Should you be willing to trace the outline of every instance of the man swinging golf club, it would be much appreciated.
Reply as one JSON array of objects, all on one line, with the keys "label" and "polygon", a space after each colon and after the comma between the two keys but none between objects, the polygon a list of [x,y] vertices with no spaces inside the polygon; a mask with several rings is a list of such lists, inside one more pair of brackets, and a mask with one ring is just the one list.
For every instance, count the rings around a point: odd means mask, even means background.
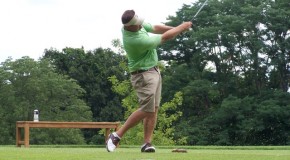
[{"label": "man swinging golf club", "polygon": [[[143,18],[138,17],[134,10],[126,10],[123,14],[121,18],[123,24],[122,31],[124,48],[127,54],[128,60],[128,65],[131,75],[131,84],[136,91],[139,102],[139,108],[129,116],[124,125],[116,132],[110,134],[106,147],[108,152],[113,152],[116,148],[119,142],[125,133],[140,122],[143,121],[144,129],[144,143],[141,147],[141,152],[155,152],[155,147],[151,144],[153,132],[157,119],[158,108],[160,104],[162,82],[160,72],[157,66],[158,58],[156,50],[157,46],[165,42],[174,38],[179,34],[190,29],[192,22],[184,22],[176,27],[174,27],[163,25],[154,25],[144,22]],[[153,33],[153,35],[149,35],[148,33]]]}]

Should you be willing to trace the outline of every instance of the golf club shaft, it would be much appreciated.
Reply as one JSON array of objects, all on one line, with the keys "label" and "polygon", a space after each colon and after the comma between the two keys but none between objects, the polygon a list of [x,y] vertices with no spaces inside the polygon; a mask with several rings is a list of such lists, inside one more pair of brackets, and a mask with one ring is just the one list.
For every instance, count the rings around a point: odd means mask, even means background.
[{"label": "golf club shaft", "polygon": [[205,5],[206,4],[208,0],[206,0],[202,5],[197,12],[193,17],[191,20],[192,22],[195,18],[199,13]]}]

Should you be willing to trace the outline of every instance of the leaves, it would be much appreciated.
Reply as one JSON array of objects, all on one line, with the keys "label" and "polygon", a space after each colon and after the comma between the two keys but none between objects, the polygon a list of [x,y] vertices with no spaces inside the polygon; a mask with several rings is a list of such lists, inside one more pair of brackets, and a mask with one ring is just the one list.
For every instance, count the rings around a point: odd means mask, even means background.
[{"label": "leaves", "polygon": [[[3,63],[0,69],[1,73],[0,77],[1,81],[0,94],[1,99],[0,106],[1,113],[6,116],[1,116],[1,121],[4,122],[3,127],[3,132],[0,133],[2,138],[2,136],[8,138],[1,141],[4,144],[10,143],[11,139],[14,139],[15,131],[15,121],[29,121],[33,119],[33,110],[37,108],[40,112],[40,121],[92,121],[92,114],[89,107],[79,98],[84,94],[84,90],[73,80],[65,76],[55,73],[51,65],[46,60],[40,61],[35,61],[25,56],[24,58],[14,61],[9,60]],[[33,135],[32,140],[38,143],[48,142],[41,138],[44,135],[49,132],[50,131],[42,131],[43,135],[37,133],[41,131],[36,132],[32,132]],[[51,132],[49,136],[62,139],[62,143],[71,143],[68,135],[60,137],[57,133],[59,132]],[[82,137],[82,134],[73,132],[73,134],[81,134],[77,136]]]},{"label": "leaves", "polygon": [[[168,94],[163,94],[163,99],[168,100],[171,94],[177,91],[182,91],[184,100],[182,105],[178,108],[184,115],[175,126],[179,126],[175,134],[188,136],[190,144],[244,145],[249,144],[284,144],[289,143],[289,139],[284,133],[289,131],[284,129],[290,126],[283,122],[290,116],[281,114],[289,111],[283,100],[275,95],[282,90],[286,96],[289,89],[289,73],[286,66],[290,64],[289,53],[290,44],[289,39],[289,3],[285,1],[257,0],[245,0],[241,1],[229,0],[220,0],[218,1],[209,1],[195,21],[192,31],[182,34],[173,41],[161,46],[159,50],[162,60],[168,60],[170,65],[165,71],[163,90]],[[168,25],[175,26],[191,18],[196,12],[203,1],[197,1],[191,6],[184,6],[176,13],[176,17],[169,17]],[[279,126],[279,130],[269,126]],[[262,96],[267,96],[269,101],[262,98]],[[280,100],[284,103],[277,104]],[[274,115],[269,115],[272,111]],[[272,121],[270,117],[275,117]]]},{"label": "leaves", "polygon": [[[126,64],[125,57],[119,54],[115,54],[112,50],[106,49],[98,48],[92,51],[86,51],[82,48],[64,48],[62,52],[57,51],[52,49],[46,51],[44,58],[52,62],[55,66],[58,73],[66,75],[75,80],[85,91],[83,98],[90,107],[93,113],[94,121],[119,121],[122,117],[122,110],[120,110],[121,106],[119,97],[111,90],[111,84],[107,78],[113,76],[122,80],[126,77],[125,71],[122,65]],[[108,112],[110,109],[115,110],[116,114]],[[115,45],[118,46],[118,42],[116,39]]]}]

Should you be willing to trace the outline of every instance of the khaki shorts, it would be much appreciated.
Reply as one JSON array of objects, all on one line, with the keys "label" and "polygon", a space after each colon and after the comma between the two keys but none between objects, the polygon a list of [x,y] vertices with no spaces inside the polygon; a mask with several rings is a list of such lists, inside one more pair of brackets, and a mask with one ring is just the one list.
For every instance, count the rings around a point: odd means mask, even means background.
[{"label": "khaki shorts", "polygon": [[132,85],[136,91],[137,95],[139,101],[140,109],[145,112],[155,112],[155,107],[159,107],[161,98],[162,79],[161,78],[160,72],[156,67],[156,69],[143,72],[132,75],[131,76],[131,81]]}]

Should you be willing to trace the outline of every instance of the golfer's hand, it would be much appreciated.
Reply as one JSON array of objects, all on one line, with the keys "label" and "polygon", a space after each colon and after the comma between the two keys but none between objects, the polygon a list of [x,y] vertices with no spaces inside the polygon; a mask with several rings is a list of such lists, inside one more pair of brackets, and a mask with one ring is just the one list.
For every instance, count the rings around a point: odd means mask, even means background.
[{"label": "golfer's hand", "polygon": [[192,22],[190,21],[186,22],[184,22],[181,24],[183,27],[183,31],[188,31],[192,26]]}]

